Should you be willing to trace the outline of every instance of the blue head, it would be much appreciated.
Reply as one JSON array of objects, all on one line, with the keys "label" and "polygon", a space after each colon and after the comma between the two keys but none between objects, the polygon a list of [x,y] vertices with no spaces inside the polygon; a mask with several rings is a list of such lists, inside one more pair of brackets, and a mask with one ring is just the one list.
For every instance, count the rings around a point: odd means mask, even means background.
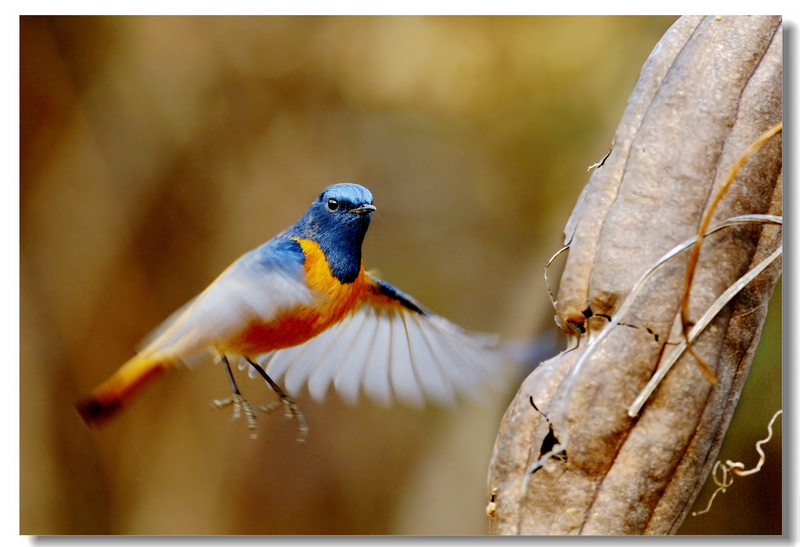
[{"label": "blue head", "polygon": [[372,212],[377,209],[372,205],[373,198],[369,190],[357,184],[346,183],[329,186],[320,194],[303,217],[293,226],[286,231],[286,236],[308,239],[317,242],[325,254],[333,275],[342,283],[350,283],[356,279],[361,266],[361,246],[370,222]]}]

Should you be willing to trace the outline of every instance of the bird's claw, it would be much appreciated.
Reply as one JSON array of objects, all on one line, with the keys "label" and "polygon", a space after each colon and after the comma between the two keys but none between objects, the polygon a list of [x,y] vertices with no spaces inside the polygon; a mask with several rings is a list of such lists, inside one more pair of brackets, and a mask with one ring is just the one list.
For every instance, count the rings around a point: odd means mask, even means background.
[{"label": "bird's claw", "polygon": [[268,414],[272,413],[276,409],[283,403],[285,405],[284,412],[285,417],[288,421],[295,417],[298,422],[298,436],[297,441],[301,442],[304,441],[308,434],[308,428],[306,420],[302,412],[294,401],[287,395],[283,394],[279,394],[280,400],[261,407],[259,409]]},{"label": "bird's claw", "polygon": [[257,437],[256,412],[251,405],[242,395],[234,393],[230,398],[222,400],[216,400],[212,401],[212,406],[221,409],[233,405],[234,409],[233,414],[232,421],[239,420],[243,409],[247,420],[248,427],[251,431],[250,438],[255,440]]},{"label": "bird's claw", "polygon": [[296,418],[298,422],[298,441],[304,441],[308,434],[308,428],[306,420],[302,412],[294,401],[289,396],[282,396],[279,400],[267,405],[260,407],[256,410],[241,394],[232,394],[231,398],[212,401],[212,406],[221,409],[233,406],[233,414],[232,421],[239,420],[243,411],[247,420],[248,428],[251,430],[250,439],[257,439],[257,410],[260,410],[269,415],[282,404],[286,405],[284,410],[286,419],[289,420]]}]

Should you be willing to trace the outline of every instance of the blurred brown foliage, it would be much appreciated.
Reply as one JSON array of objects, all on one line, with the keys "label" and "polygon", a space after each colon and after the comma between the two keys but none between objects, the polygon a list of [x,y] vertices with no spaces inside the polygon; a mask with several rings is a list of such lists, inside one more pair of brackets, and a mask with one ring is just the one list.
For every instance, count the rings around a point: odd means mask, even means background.
[{"label": "blurred brown foliage", "polygon": [[[20,22],[20,211],[21,277],[20,532],[28,534],[485,534],[484,489],[488,462],[497,426],[516,386],[451,411],[342,405],[333,394],[323,406],[299,396],[311,429],[307,443],[295,443],[295,426],[275,416],[261,418],[259,440],[249,441],[245,425],[208,406],[212,399],[226,395],[228,382],[217,366],[170,374],[106,429],[89,432],[79,421],[71,404],[130,356],[138,341],[167,315],[206,286],[232,260],[294,222],[323,187],[335,182],[356,181],[372,189],[378,209],[365,245],[365,266],[462,326],[518,337],[553,328],[540,270],[560,242],[563,225],[587,177],[585,168],[603,156],[643,61],[675,17],[21,17]],[[714,533],[745,531],[745,515],[731,516],[720,502],[749,500],[748,485],[772,477],[748,530],[767,534],[764,505],[780,500],[780,448],[760,474],[735,484],[698,523]],[[736,417],[729,433],[748,455],[774,409],[756,399],[766,418],[745,406],[746,391],[740,407],[753,432],[735,438]],[[779,405],[780,373],[770,377],[755,363],[751,373]],[[780,314],[763,333],[774,359],[780,359]],[[255,400],[269,397],[261,383],[243,381],[243,391]],[[768,448],[780,447],[780,427]]]}]

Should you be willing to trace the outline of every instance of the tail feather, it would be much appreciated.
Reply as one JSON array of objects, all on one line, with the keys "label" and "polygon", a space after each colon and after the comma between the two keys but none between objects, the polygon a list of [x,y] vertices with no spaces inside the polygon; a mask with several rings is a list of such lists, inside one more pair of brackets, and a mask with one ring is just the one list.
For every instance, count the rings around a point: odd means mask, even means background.
[{"label": "tail feather", "polygon": [[100,426],[112,417],[128,403],[130,399],[152,380],[159,376],[169,368],[167,364],[137,355],[124,364],[114,375],[94,389],[90,395],[76,404],[76,409],[85,422],[91,426]]}]

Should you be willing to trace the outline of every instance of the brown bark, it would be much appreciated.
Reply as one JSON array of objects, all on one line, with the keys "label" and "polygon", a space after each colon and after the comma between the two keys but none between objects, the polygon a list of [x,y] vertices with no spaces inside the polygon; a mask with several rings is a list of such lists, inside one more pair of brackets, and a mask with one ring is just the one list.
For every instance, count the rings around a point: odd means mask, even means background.
[{"label": "brown bark", "polygon": [[[719,381],[709,383],[691,356],[683,354],[635,418],[628,417],[627,408],[682,336],[678,318],[688,253],[680,254],[650,280],[625,317],[593,351],[572,381],[567,374],[596,335],[616,312],[640,276],[674,246],[696,234],[703,214],[733,165],[752,142],[782,119],[782,25],[780,17],[690,17],[681,18],[664,36],[645,63],[615,136],[611,154],[590,178],[565,228],[569,256],[559,289],[557,309],[561,323],[581,332],[578,347],[544,363],[525,380],[502,420],[489,472],[488,493],[496,503],[490,517],[490,532],[498,534],[659,534],[676,532],[709,473],[743,387],[766,314],[766,306],[780,273],[780,259],[752,282],[719,313],[693,344],[694,351],[711,367]],[[781,244],[781,227],[752,225],[727,228],[704,239],[691,291],[690,319],[695,322],[723,291]],[[737,215],[753,213],[782,214],[782,158],[780,134],[749,159],[715,211],[712,224]],[[553,434],[565,446],[565,458],[555,458],[530,475],[525,491],[521,491],[526,471],[548,448]]]}]

